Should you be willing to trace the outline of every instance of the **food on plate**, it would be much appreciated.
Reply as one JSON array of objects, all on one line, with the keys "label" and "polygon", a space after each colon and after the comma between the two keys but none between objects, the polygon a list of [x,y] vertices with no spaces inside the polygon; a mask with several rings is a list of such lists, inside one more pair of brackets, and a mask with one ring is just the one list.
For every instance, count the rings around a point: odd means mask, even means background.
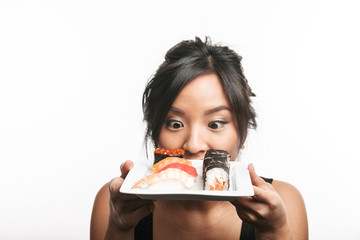
[{"label": "food on plate", "polygon": [[230,155],[227,151],[221,150],[209,149],[206,153],[204,158],[203,165],[203,170],[204,190],[225,191],[229,190],[229,186]]},{"label": "food on plate", "polygon": [[156,148],[154,152],[154,164],[155,164],[160,161],[168,157],[174,157],[185,158],[184,155],[184,150],[182,149],[172,149]]},{"label": "food on plate", "polygon": [[192,166],[192,165],[191,161],[188,160],[183,158],[175,157],[167,157],[153,165],[151,169],[151,172],[154,173],[158,172],[161,169],[166,166],[170,164],[176,163],[183,164],[187,165]]},{"label": "food on plate", "polygon": [[165,191],[189,189],[193,186],[198,175],[195,167],[194,168],[189,160],[178,158],[174,158],[168,159],[166,158],[158,162],[155,172],[141,179],[134,184],[131,189],[140,187],[154,190],[165,190]]},{"label": "food on plate", "polygon": [[[166,191],[191,189],[194,185],[198,175],[196,168],[193,166],[191,161],[184,158],[184,150],[180,149],[157,149],[153,152],[155,153],[155,162],[151,169],[151,173],[138,181],[133,185],[131,189],[137,188],[146,189]],[[202,167],[202,171],[203,189],[213,191],[225,191],[229,190],[230,155],[227,151],[223,150],[210,149],[206,151]],[[157,158],[160,161],[156,161]]]}]

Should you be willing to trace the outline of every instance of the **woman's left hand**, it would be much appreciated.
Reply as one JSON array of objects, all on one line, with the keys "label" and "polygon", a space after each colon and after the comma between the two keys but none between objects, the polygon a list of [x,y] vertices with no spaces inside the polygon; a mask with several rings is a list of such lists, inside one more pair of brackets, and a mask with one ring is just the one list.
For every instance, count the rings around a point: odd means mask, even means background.
[{"label": "woman's left hand", "polygon": [[254,226],[257,239],[292,239],[291,232],[286,212],[285,206],[280,196],[271,184],[266,182],[254,172],[256,171],[251,163],[248,168],[254,191],[254,196],[250,197],[240,197],[231,202],[236,208],[238,216],[244,221]]}]

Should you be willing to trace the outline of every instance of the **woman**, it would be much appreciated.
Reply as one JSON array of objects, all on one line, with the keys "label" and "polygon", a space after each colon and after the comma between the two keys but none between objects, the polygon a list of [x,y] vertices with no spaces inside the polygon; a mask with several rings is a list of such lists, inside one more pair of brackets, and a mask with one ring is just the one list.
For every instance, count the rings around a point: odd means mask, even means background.
[{"label": "woman", "polygon": [[[227,47],[212,44],[208,38],[204,42],[198,39],[180,42],[166,53],[165,60],[147,86],[143,96],[144,118],[147,124],[146,141],[151,140],[155,147],[171,149],[180,148],[185,150],[185,158],[202,160],[207,149],[222,149],[231,153],[231,160],[235,160],[246,139],[248,127],[256,127],[255,114],[249,97],[254,96],[243,73],[240,61],[241,57]],[[95,199],[91,222],[91,239],[236,239],[308,239],[308,231],[306,211],[302,197],[295,187],[285,182],[258,177],[251,163],[248,167],[255,195],[251,197],[240,197],[233,201],[213,201],[143,200],[136,196],[119,193],[120,188],[128,172],[134,166],[130,160],[121,165],[121,176],[113,179],[101,188]]]}]

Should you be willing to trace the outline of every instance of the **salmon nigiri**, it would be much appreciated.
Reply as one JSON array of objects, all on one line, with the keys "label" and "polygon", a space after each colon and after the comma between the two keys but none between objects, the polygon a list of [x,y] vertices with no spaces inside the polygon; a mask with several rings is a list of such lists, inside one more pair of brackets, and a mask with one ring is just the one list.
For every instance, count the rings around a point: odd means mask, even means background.
[{"label": "salmon nigiri", "polygon": [[185,164],[177,162],[170,162],[154,173],[143,178],[136,182],[132,188],[132,189],[141,186],[145,185],[149,188],[153,189],[166,190],[189,189],[193,186],[198,175],[196,169],[192,166]]},{"label": "salmon nigiri", "polygon": [[175,157],[168,157],[158,162],[152,166],[151,172],[154,173],[158,172],[161,169],[167,165],[174,163],[184,164],[185,165],[192,166],[192,165],[191,161],[188,160],[183,158]]}]

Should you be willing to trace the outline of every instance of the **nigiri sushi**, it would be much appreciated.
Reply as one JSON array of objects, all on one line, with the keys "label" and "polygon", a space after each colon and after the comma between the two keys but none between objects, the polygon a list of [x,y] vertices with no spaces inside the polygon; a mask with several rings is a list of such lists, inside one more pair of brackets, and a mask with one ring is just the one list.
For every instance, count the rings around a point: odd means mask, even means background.
[{"label": "nigiri sushi", "polygon": [[[172,162],[169,160],[163,159],[165,160],[160,161],[158,166],[163,164],[162,168],[156,169],[152,174],[145,177],[136,182],[131,188],[143,187],[154,190],[176,190],[189,189],[193,186],[198,175],[196,169],[191,165],[178,162]],[[191,163],[189,160],[183,159],[187,161]]]},{"label": "nigiri sushi", "polygon": [[161,169],[167,165],[174,163],[178,163],[187,165],[192,166],[192,165],[191,161],[188,160],[183,158],[175,157],[167,157],[153,165],[151,169],[151,172],[154,173],[158,172]]}]

